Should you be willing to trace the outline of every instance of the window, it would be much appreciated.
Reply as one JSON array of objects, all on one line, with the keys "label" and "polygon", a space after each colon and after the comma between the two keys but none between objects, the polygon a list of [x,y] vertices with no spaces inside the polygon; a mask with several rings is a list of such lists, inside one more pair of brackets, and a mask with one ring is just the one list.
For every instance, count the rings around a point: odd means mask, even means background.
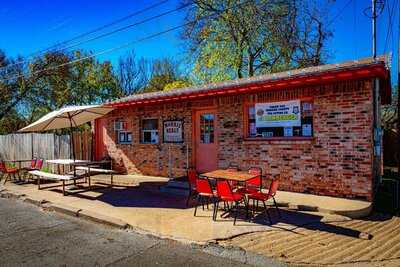
[{"label": "window", "polygon": [[[247,113],[248,118],[247,133],[247,137],[253,138],[292,137],[309,137],[313,136],[313,105],[312,101],[300,101],[291,101],[271,103],[262,103],[248,106]],[[300,115],[297,119],[297,122],[293,122],[297,113],[300,105]],[[264,121],[260,122],[260,119],[256,120],[257,117],[263,116]]]},{"label": "window", "polygon": [[209,144],[214,143],[214,114],[201,114],[200,117],[200,142],[204,144]]},{"label": "window", "polygon": [[148,144],[157,144],[159,139],[158,136],[158,119],[143,119],[141,122],[141,143]]},{"label": "window", "polygon": [[132,132],[122,131],[118,131],[118,143],[121,144],[131,144],[132,142]]}]

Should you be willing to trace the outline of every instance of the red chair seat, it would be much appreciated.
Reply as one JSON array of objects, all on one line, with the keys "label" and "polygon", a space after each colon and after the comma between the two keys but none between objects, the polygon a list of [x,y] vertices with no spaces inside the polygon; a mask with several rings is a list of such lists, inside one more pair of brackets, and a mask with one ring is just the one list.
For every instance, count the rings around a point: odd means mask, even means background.
[{"label": "red chair seat", "polygon": [[234,193],[230,196],[221,196],[221,199],[224,201],[228,201],[235,202],[243,199],[243,194],[238,193]]},{"label": "red chair seat", "polygon": [[258,200],[263,201],[265,201],[269,199],[270,197],[270,195],[266,193],[258,192],[251,194],[247,197],[250,199]]},{"label": "red chair seat", "polygon": [[6,171],[8,173],[17,173],[18,171],[18,169],[16,168],[7,168]]},{"label": "red chair seat", "polygon": [[214,189],[213,192],[214,193],[200,192],[198,194],[203,196],[212,197],[217,195],[217,193]]},{"label": "red chair seat", "polygon": [[239,188],[236,192],[238,193],[245,194],[253,194],[258,192],[260,191],[254,188],[249,188],[241,187],[243,188]]}]

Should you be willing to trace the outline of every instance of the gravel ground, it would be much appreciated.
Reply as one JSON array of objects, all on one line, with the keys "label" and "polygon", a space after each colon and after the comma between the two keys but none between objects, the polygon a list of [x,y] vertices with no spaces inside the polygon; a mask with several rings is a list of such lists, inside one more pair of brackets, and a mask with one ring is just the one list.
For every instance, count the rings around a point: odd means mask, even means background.
[{"label": "gravel ground", "polygon": [[249,256],[241,250],[222,249],[217,246],[209,246],[205,247],[183,244],[172,240],[160,239],[147,235],[115,229],[76,218],[65,216],[52,212],[46,212],[35,206],[13,199],[0,199],[0,266],[137,266],[249,266],[253,265],[264,266],[281,266],[281,264],[263,257]]}]

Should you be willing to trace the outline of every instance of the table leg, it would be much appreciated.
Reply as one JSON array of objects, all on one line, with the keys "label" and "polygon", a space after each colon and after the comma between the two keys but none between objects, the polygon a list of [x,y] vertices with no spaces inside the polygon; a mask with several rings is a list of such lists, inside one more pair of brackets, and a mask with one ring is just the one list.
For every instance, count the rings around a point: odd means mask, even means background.
[{"label": "table leg", "polygon": [[63,180],[62,183],[62,187],[63,195],[65,196],[66,195],[65,190],[65,180]]},{"label": "table leg", "polygon": [[[76,173],[75,164],[73,167],[74,177],[76,177]],[[76,179],[74,179],[74,186],[76,186]]]},{"label": "table leg", "polygon": [[111,188],[113,185],[113,173],[111,173]]},{"label": "table leg", "polygon": [[18,164],[18,175],[19,181],[22,181],[20,174],[21,168],[21,161],[19,161]]},{"label": "table leg", "polygon": [[87,168],[87,173],[89,181],[89,187],[91,187],[91,179],[90,166],[87,166],[88,170]]},{"label": "table leg", "polygon": [[37,180],[38,190],[40,190],[40,176],[37,176]]}]

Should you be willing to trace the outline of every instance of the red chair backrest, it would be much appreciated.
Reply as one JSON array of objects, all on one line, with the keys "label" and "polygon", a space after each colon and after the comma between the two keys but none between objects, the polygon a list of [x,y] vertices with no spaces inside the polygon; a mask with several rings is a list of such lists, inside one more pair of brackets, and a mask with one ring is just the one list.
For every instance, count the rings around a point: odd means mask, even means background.
[{"label": "red chair backrest", "polygon": [[5,172],[6,171],[6,167],[5,163],[1,161],[0,164],[0,172]]},{"label": "red chair backrest", "polygon": [[37,160],[36,158],[35,158],[31,160],[31,168],[35,168]]},{"label": "red chair backrest", "polygon": [[261,187],[262,183],[262,172],[261,168],[260,168],[253,167],[248,170],[248,173],[253,174],[259,175],[258,176],[248,180],[246,183],[247,185],[258,186],[256,187]]},{"label": "red chair backrest", "polygon": [[192,189],[193,188],[196,186],[196,182],[198,177],[196,170],[192,169],[189,169],[188,172],[188,179],[189,185]]},{"label": "red chair backrest", "polygon": [[198,193],[213,194],[213,193],[209,180],[204,178],[197,178],[196,181],[196,190]]},{"label": "red chair backrest", "polygon": [[41,168],[42,170],[43,163],[43,159],[39,159],[37,162],[36,168],[40,170]]},{"label": "red chair backrest", "polygon": [[228,181],[226,180],[217,180],[217,193],[219,197],[224,198],[224,197],[231,198],[233,197],[233,193]]},{"label": "red chair backrest", "polygon": [[271,182],[270,187],[268,193],[271,196],[275,196],[276,193],[279,185],[279,181],[276,179],[275,179]]}]

